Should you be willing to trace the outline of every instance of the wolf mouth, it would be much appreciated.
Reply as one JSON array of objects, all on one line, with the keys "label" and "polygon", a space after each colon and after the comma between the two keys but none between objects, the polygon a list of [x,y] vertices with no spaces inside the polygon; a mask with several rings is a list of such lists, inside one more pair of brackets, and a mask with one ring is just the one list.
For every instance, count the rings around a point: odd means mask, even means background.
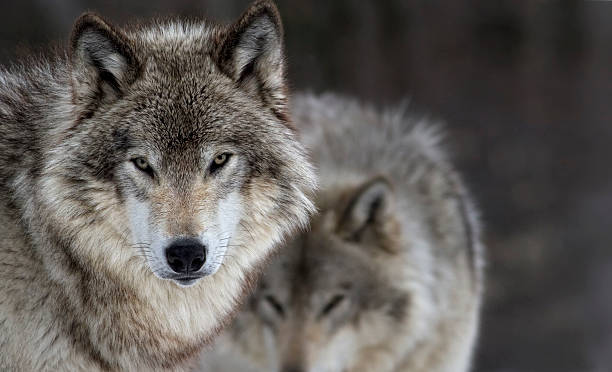
[{"label": "wolf mouth", "polygon": [[194,284],[200,279],[207,275],[199,275],[195,276],[191,275],[193,276],[187,276],[168,278],[174,281],[178,284],[183,287],[188,287]]}]

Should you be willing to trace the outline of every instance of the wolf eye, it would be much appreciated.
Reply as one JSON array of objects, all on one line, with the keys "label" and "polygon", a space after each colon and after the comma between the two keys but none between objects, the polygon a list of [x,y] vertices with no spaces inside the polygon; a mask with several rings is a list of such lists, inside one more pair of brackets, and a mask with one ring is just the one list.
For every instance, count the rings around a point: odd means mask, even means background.
[{"label": "wolf eye", "polygon": [[212,173],[223,167],[227,162],[231,156],[231,154],[229,153],[224,153],[217,155],[210,166],[210,172]]},{"label": "wolf eye", "polygon": [[134,164],[137,169],[146,173],[150,176],[153,177],[153,170],[146,159],[141,157],[137,157],[132,159],[132,163]]},{"label": "wolf eye", "polygon": [[325,316],[329,314],[333,310],[341,303],[344,301],[345,297],[344,295],[340,294],[335,296],[323,307],[320,316]]},{"label": "wolf eye", "polygon": [[282,317],[284,317],[285,312],[283,306],[272,296],[269,295],[264,297],[265,301],[273,308],[276,313]]}]

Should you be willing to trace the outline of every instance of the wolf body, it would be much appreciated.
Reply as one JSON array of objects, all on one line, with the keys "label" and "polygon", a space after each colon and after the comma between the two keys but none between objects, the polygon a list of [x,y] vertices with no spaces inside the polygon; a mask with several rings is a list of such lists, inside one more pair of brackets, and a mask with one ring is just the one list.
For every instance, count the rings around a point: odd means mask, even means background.
[{"label": "wolf body", "polygon": [[320,189],[316,198],[319,213],[313,219],[310,231],[296,236],[267,270],[257,290],[229,330],[222,335],[214,351],[204,356],[203,361],[222,363],[224,355],[239,354],[264,371],[349,372],[434,371],[460,372],[468,370],[477,333],[483,277],[482,268],[483,256],[476,211],[459,176],[440,147],[438,130],[425,120],[405,115],[401,110],[381,112],[348,99],[330,95],[317,96],[303,95],[294,99],[294,117],[320,171]]},{"label": "wolf body", "polygon": [[166,20],[120,29],[93,14],[84,14],[75,24],[69,50],[0,71],[0,234],[0,371],[130,371],[183,370],[228,320],[274,247],[289,231],[306,224],[313,207],[309,195],[315,184],[313,172],[288,118],[281,25],[278,13],[271,1],[257,1],[232,25],[220,25],[205,21]]}]

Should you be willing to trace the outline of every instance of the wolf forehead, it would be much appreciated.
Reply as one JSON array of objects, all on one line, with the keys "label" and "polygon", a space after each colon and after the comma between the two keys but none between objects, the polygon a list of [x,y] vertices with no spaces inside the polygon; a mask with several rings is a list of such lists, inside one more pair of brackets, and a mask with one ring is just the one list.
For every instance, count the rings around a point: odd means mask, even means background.
[{"label": "wolf forehead", "polygon": [[219,65],[218,58],[214,55],[218,42],[212,31],[206,31],[206,26],[191,24],[167,23],[163,25],[157,24],[150,29],[129,33],[139,65],[134,82],[126,92],[117,113],[132,122],[145,126],[148,131],[158,134],[158,139],[178,137],[183,140],[199,141],[219,138],[231,141],[253,139],[266,135],[287,135],[290,128],[286,118],[280,120],[257,92],[245,92],[245,88],[228,76]]},{"label": "wolf forehead", "polygon": [[171,88],[180,92],[173,97],[168,96],[170,90],[148,89],[139,89],[136,83],[131,93],[120,106],[115,114],[109,116],[114,140],[124,148],[136,146],[155,146],[155,150],[164,153],[179,150],[195,150],[207,145],[230,145],[239,146],[242,150],[261,156],[273,152],[276,148],[262,147],[264,140],[278,146],[285,140],[293,139],[293,135],[288,128],[262,112],[253,104],[231,96],[216,94],[214,83],[207,86],[205,81],[200,81],[201,89],[194,90],[187,84],[173,83]]},{"label": "wolf forehead", "polygon": [[[214,151],[215,146],[232,146],[254,164],[276,162],[281,160],[285,151],[292,151],[295,134],[289,123],[276,117],[273,111],[257,98],[248,95],[219,69],[211,56],[199,47],[212,48],[215,41],[206,33],[199,36],[200,28],[192,25],[191,32],[181,27],[182,36],[175,32],[161,45],[151,44],[152,40],[143,43],[141,34],[132,34],[141,66],[135,81],[110,111],[94,116],[95,126],[92,131],[105,132],[118,151],[136,147],[143,147],[165,155],[181,152],[181,156],[198,154],[204,148]],[[192,48],[185,47],[190,39],[198,40],[197,46]],[[164,35],[161,29],[145,31],[144,35],[153,33]],[[169,24],[163,27],[173,29],[180,26]]]},{"label": "wolf forehead", "polygon": [[312,291],[320,287],[337,286],[338,288],[349,289],[357,287],[364,287],[375,280],[377,276],[373,266],[367,256],[354,247],[347,247],[328,234],[314,231],[296,234],[290,239],[282,253],[277,256],[268,270],[266,275],[262,277],[261,283],[264,288],[276,285],[286,286],[290,282],[295,293],[303,290]]}]

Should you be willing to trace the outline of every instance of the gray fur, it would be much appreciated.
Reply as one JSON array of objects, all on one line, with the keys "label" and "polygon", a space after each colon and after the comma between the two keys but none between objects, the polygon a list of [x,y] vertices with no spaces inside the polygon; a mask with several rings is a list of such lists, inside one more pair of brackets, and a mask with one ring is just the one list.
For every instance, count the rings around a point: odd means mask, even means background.
[{"label": "gray fur", "polygon": [[[381,112],[352,100],[332,95],[294,97],[294,111],[296,122],[320,172],[320,190],[316,199],[319,212],[312,221],[311,231],[296,236],[266,272],[259,287],[232,327],[218,340],[217,353],[239,353],[263,370],[319,372],[344,371],[356,372],[427,371],[459,372],[468,370],[476,337],[483,280],[482,274],[483,254],[476,211],[459,176],[447,159],[439,144],[439,128],[423,119],[406,115],[402,109]],[[203,360],[217,358],[213,352]]]},{"label": "gray fur", "polygon": [[[118,29],[94,14],[83,15],[75,25],[69,51],[31,61],[0,72],[0,177],[1,201],[0,216],[3,239],[0,245],[0,371],[112,370],[183,370],[227,321],[277,243],[289,232],[306,224],[313,207],[309,196],[315,185],[313,172],[288,118],[280,18],[274,5],[267,0],[254,3],[234,25],[219,25],[204,21],[167,20]],[[193,237],[208,245],[207,262],[193,281],[180,283],[169,272],[163,253],[164,246],[181,237]],[[221,153],[232,154],[221,169],[212,168],[213,159]],[[132,160],[143,158],[150,167],[140,171]],[[261,41],[245,45],[242,39]]]}]

